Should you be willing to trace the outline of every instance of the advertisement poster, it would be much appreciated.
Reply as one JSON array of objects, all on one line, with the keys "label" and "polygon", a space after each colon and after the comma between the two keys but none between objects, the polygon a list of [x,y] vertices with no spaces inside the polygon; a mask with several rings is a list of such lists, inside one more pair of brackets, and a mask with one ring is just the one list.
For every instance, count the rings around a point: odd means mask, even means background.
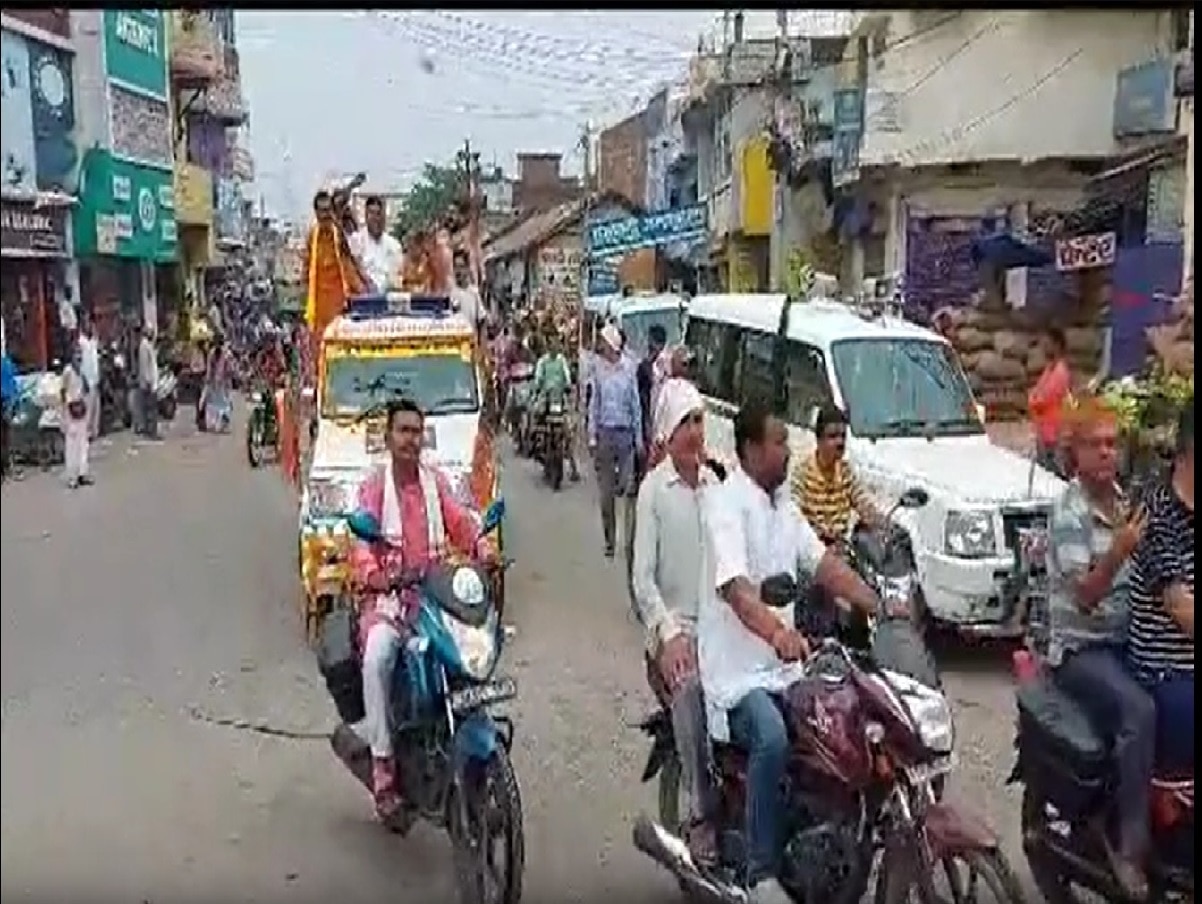
[{"label": "advertisement poster", "polygon": [[3,157],[2,188],[4,196],[33,195],[37,189],[36,158],[30,78],[30,61],[28,45],[23,37],[6,30],[0,33],[1,96],[0,101],[0,153]]},{"label": "advertisement poster", "polygon": [[166,53],[166,34],[164,14],[158,10],[105,10],[103,14],[105,70],[109,80],[166,102],[168,98],[168,73]]}]

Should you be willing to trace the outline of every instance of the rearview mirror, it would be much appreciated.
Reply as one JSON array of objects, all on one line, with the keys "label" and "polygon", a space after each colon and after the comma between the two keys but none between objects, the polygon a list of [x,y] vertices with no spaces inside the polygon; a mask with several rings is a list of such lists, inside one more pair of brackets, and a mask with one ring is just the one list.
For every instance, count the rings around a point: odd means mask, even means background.
[{"label": "rearview mirror", "polygon": [[798,586],[792,575],[785,573],[767,577],[760,586],[760,596],[765,605],[774,608],[785,608],[796,601],[798,593]]},{"label": "rearview mirror", "polygon": [[924,507],[929,501],[929,495],[926,490],[920,487],[913,487],[905,491],[898,500],[899,507],[915,509]]},{"label": "rearview mirror", "polygon": [[481,522],[480,533],[481,537],[491,534],[499,528],[504,518],[506,509],[505,500],[499,497],[491,502],[483,514]]},{"label": "rearview mirror", "polygon": [[382,529],[378,520],[371,514],[362,510],[358,510],[347,516],[347,526],[351,534],[361,541],[375,543],[383,539]]}]

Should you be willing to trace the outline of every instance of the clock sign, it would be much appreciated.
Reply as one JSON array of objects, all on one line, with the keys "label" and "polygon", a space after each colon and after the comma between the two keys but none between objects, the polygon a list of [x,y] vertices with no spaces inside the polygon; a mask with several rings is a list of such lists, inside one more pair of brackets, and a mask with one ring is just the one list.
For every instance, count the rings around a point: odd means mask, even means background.
[{"label": "clock sign", "polygon": [[138,206],[137,210],[139,222],[144,231],[148,232],[153,231],[157,217],[157,203],[153,191],[147,187],[143,187],[138,194]]},{"label": "clock sign", "polygon": [[60,119],[65,115],[68,98],[68,85],[66,76],[60,63],[53,55],[46,54],[42,56],[34,65],[34,82],[39,97],[46,105],[51,113]]}]

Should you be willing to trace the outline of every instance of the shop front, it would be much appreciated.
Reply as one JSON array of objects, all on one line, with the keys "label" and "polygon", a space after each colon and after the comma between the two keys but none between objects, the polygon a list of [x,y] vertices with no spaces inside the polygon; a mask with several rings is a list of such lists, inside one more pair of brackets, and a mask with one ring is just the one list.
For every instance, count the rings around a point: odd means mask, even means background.
[{"label": "shop front", "polygon": [[4,263],[0,270],[0,304],[2,308],[6,349],[22,370],[39,370],[47,368],[52,360],[62,355],[66,339],[59,312],[67,282],[66,266],[70,255],[69,232],[70,209],[65,206],[38,206],[32,201],[3,200],[0,204],[0,249]]},{"label": "shop front", "polygon": [[[79,207],[74,218],[74,247],[80,268],[81,302],[94,316],[100,335],[114,338],[123,325],[137,324],[158,325],[161,291],[178,291],[177,267],[178,243],[172,170],[131,162],[99,148],[86,153],[82,169]],[[165,305],[174,299],[162,298]]]}]

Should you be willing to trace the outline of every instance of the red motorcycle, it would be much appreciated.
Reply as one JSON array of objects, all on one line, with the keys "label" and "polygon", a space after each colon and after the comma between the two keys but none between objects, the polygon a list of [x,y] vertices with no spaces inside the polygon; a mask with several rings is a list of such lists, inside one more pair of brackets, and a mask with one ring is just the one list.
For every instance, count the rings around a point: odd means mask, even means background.
[{"label": "red motorcycle", "polygon": [[[793,748],[782,792],[787,814],[779,882],[798,904],[858,904],[867,890],[879,855],[875,904],[981,900],[984,891],[999,904],[1022,904],[1022,891],[991,829],[938,797],[934,785],[953,768],[951,711],[942,692],[880,666],[871,652],[856,651],[830,638],[811,655],[781,701]],[[642,777],[645,783],[661,773],[661,823],[641,816],[634,828],[634,845],[671,871],[690,899],[717,904],[736,904],[747,899],[741,884],[747,754],[735,745],[714,745],[712,778],[720,803],[713,817],[718,833],[719,863],[714,868],[695,864],[679,834],[680,822],[675,794],[665,795],[665,786],[676,780],[679,768],[670,717],[665,707],[640,725],[654,743]],[[765,580],[760,597],[776,608],[795,604],[801,591],[792,577],[783,575]],[[950,885],[950,899],[941,890]]]},{"label": "red motorcycle", "polygon": [[[1111,814],[1112,759],[1109,747],[1074,701],[1058,689],[1033,653],[1023,650],[1014,654],[1018,709],[1017,760],[1010,781],[1024,784],[1022,811],[1023,846],[1035,882],[1048,904],[1071,904],[1079,900],[1077,889],[1086,890],[1116,904],[1133,904],[1113,877],[1100,832]],[[1194,897],[1194,775],[1157,774],[1152,780],[1150,888],[1149,902],[1192,901]]]}]

